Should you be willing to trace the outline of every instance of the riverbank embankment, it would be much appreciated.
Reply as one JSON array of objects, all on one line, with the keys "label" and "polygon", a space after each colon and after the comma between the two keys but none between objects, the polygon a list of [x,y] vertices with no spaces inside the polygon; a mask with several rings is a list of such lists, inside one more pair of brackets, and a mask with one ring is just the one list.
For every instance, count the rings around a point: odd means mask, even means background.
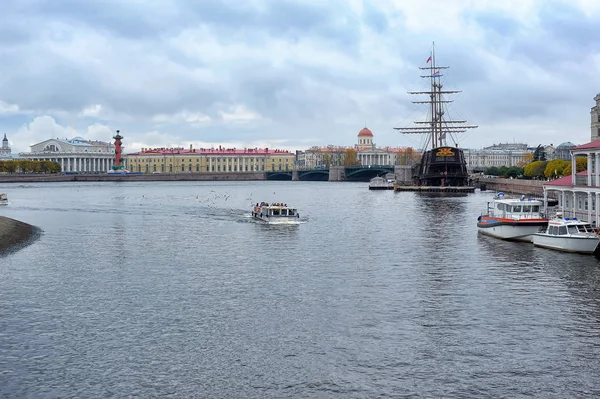
[{"label": "riverbank embankment", "polygon": [[0,216],[0,254],[16,249],[29,244],[39,235],[40,230],[36,227],[23,222],[2,216]]},{"label": "riverbank embankment", "polygon": [[66,182],[91,182],[110,181],[114,182],[131,181],[143,182],[152,181],[235,181],[266,180],[266,176],[265,172],[233,172],[229,173],[171,173],[149,174],[102,174],[98,173],[82,174],[6,174],[0,175],[0,183]]},{"label": "riverbank embankment", "polygon": [[523,194],[531,194],[539,196],[543,196],[543,185],[548,182],[541,180],[529,180],[497,178],[478,178],[474,185],[477,187],[485,186],[487,191],[501,191],[506,193]]}]

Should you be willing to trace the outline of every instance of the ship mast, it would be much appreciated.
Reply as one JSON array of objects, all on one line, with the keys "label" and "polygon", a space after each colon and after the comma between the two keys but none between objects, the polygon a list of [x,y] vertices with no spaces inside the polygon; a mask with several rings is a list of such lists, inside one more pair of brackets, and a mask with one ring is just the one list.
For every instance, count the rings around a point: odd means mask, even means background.
[{"label": "ship mast", "polygon": [[444,98],[443,94],[453,94],[462,92],[457,90],[443,90],[443,85],[441,81],[442,74],[441,71],[450,68],[447,66],[438,66],[436,62],[435,49],[435,45],[433,42],[431,54],[426,63],[431,66],[419,67],[420,70],[425,71],[421,78],[427,78],[430,82],[430,91],[419,91],[407,92],[410,94],[425,94],[429,96],[429,100],[423,101],[412,101],[416,104],[429,104],[429,120],[425,121],[416,121],[413,123],[424,126],[410,127],[395,127],[394,129],[400,131],[405,134],[426,134],[430,136],[430,143],[432,149],[438,147],[447,145],[447,135],[464,132],[468,129],[476,128],[479,126],[469,125],[465,125],[466,120],[448,120],[444,119],[445,109],[445,104],[453,102]]}]

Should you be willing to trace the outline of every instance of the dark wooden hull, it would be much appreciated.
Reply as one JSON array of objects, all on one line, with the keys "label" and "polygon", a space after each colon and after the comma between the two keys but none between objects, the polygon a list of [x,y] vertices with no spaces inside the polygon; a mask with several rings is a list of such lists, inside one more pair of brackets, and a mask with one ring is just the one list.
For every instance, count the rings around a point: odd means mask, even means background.
[{"label": "dark wooden hull", "polygon": [[424,153],[419,164],[416,165],[413,174],[413,182],[418,186],[441,187],[465,187],[469,186],[469,176],[463,151],[455,147],[437,147]]}]

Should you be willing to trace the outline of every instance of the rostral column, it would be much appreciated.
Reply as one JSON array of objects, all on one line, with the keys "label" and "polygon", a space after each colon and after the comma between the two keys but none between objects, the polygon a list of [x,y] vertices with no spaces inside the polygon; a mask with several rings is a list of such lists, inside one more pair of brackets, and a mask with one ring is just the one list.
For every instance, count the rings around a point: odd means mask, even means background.
[{"label": "rostral column", "polygon": [[122,137],[119,130],[115,130],[117,134],[112,138],[115,139],[114,146],[115,144],[115,161],[113,166],[112,167],[113,170],[119,170],[123,169],[122,160],[123,162],[122,153]]}]

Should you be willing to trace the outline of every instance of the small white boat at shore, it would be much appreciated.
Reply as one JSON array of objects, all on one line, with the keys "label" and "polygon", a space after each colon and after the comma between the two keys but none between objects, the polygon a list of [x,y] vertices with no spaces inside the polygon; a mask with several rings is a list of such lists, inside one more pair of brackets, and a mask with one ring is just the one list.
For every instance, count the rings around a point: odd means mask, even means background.
[{"label": "small white boat at shore", "polygon": [[532,236],[542,228],[545,228],[548,224],[548,219],[542,215],[543,201],[523,196],[519,197],[508,197],[500,192],[491,200],[487,204],[487,211],[481,214],[477,219],[477,223],[478,231],[482,234],[505,240],[532,242]]},{"label": "small white boat at shore", "polygon": [[600,237],[590,223],[578,220],[577,218],[563,218],[561,212],[557,212],[556,217],[550,220],[546,229],[533,235],[533,244],[536,246],[560,251],[587,254],[593,254],[597,248],[600,241]]},{"label": "small white boat at shore", "polygon": [[290,207],[283,203],[270,203],[263,202],[259,204],[258,203],[253,207],[252,216],[253,218],[269,224],[300,224],[299,220],[300,216],[296,208]]},{"label": "small white boat at shore", "polygon": [[369,183],[369,190],[393,190],[395,181],[393,174],[389,174],[384,177],[381,176],[377,176],[371,179]]},{"label": "small white boat at shore", "polygon": [[0,193],[0,205],[7,205],[9,204],[7,194],[5,193]]}]

